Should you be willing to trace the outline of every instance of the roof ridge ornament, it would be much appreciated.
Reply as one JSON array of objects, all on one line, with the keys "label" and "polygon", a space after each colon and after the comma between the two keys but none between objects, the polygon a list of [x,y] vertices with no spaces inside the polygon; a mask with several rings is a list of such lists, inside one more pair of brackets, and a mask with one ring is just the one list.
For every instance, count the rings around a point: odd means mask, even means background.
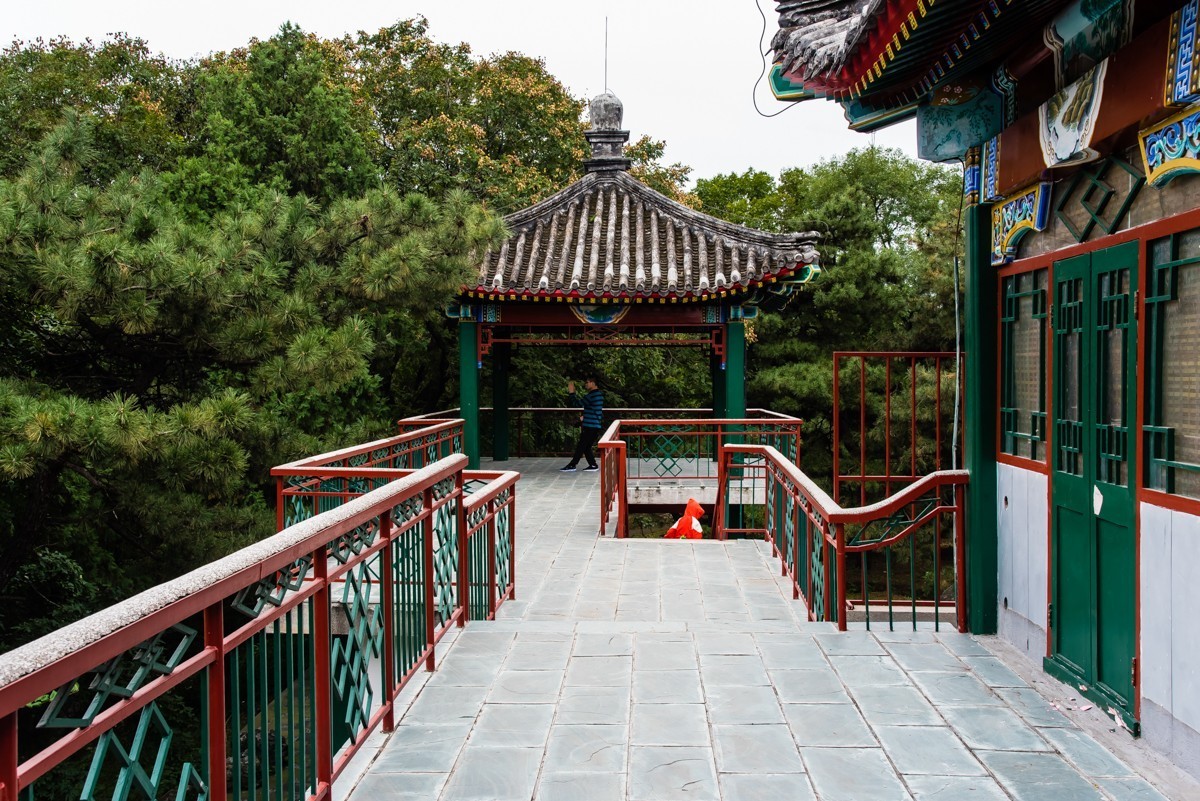
[{"label": "roof ridge ornament", "polygon": [[621,129],[623,114],[623,105],[616,95],[607,90],[593,99],[590,104],[590,128],[584,133],[591,147],[591,158],[583,161],[586,172],[603,172],[628,171],[632,161],[624,156],[624,146],[629,138],[629,131]]}]

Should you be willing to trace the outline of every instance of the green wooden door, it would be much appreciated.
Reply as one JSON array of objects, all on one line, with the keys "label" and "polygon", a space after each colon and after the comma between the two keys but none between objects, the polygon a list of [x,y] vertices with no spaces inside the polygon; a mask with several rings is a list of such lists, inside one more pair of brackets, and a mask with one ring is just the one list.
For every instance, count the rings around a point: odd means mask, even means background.
[{"label": "green wooden door", "polygon": [[1075,686],[1105,709],[1113,708],[1134,728],[1133,661],[1135,656],[1136,566],[1133,455],[1136,439],[1131,432],[1136,406],[1136,299],[1138,245],[1134,242],[1058,262],[1054,268],[1054,390],[1053,405],[1051,599],[1050,616],[1052,651],[1045,664],[1047,670]]}]

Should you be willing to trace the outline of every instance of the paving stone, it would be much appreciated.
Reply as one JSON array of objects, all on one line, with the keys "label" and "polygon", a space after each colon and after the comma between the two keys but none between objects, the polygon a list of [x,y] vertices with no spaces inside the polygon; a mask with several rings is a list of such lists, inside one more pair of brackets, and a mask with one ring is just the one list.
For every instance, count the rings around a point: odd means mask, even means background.
[{"label": "paving stone", "polygon": [[373,799],[388,799],[388,801],[427,801],[438,797],[448,778],[449,773],[384,773],[372,771],[363,777],[354,789],[354,796],[358,798]]},{"label": "paving stone", "polygon": [[625,776],[620,773],[543,773],[539,781],[536,797],[538,801],[612,801],[625,797]]},{"label": "paving stone", "polygon": [[621,725],[555,725],[551,729],[545,755],[544,770],[551,773],[566,772],[623,772],[626,768],[626,727]]},{"label": "paving stone", "polygon": [[878,743],[854,705],[849,703],[836,704],[784,704],[784,713],[797,743],[801,746],[859,747],[877,747]]},{"label": "paving stone", "polygon": [[999,706],[1003,705],[1002,699],[989,688],[975,677],[965,673],[914,673],[909,676],[922,692],[936,705],[954,705]]},{"label": "paving stone", "polygon": [[467,656],[486,657],[501,657],[507,652],[513,641],[515,634],[504,632],[479,631],[484,625],[481,620],[476,626],[476,630],[464,630],[457,638],[454,644],[454,652],[458,658]]},{"label": "paving stone", "polygon": [[400,724],[389,738],[386,746],[371,767],[371,773],[449,773],[453,766],[467,738],[471,725],[469,721],[450,725]]},{"label": "paving stone", "polygon": [[476,722],[469,741],[471,746],[510,747],[542,747],[545,743],[555,711],[554,704],[521,704],[485,704]]},{"label": "paving stone", "polygon": [[932,726],[943,725],[944,721],[933,705],[914,686],[864,686],[852,688],[850,692],[864,717],[871,726],[890,725],[923,725]]},{"label": "paving stone", "polygon": [[1084,774],[1091,777],[1132,777],[1136,775],[1123,763],[1117,759],[1090,737],[1078,729],[1046,728],[1040,732],[1062,755]]},{"label": "paving stone", "polygon": [[644,642],[639,639],[634,650],[634,665],[638,671],[694,669],[698,669],[698,660],[693,642]]},{"label": "paving stone", "polygon": [[778,699],[772,687],[725,687],[719,686],[705,689],[710,722],[714,724],[762,724],[781,723],[785,720]]},{"label": "paving stone", "polygon": [[814,635],[814,639],[827,655],[885,655],[885,650],[870,632],[846,631],[848,632],[833,632],[821,633]]},{"label": "paving stone", "polygon": [[469,747],[464,750],[461,760],[446,785],[442,797],[456,801],[528,801],[532,794],[537,776],[542,753],[541,748],[497,748]]},{"label": "paving stone", "polygon": [[509,652],[504,664],[504,669],[510,671],[543,670],[564,670],[570,654],[571,644],[569,640],[534,642],[519,639]]},{"label": "paving stone", "polygon": [[1103,798],[1102,794],[1057,754],[1047,754],[1020,752],[985,751],[976,752],[986,766],[1016,801],[1098,801]]},{"label": "paving stone", "polygon": [[898,664],[910,672],[963,672],[966,668],[962,661],[942,644],[936,641],[928,643],[887,643],[886,648]]},{"label": "paving stone", "polygon": [[719,801],[720,797],[712,750],[708,748],[643,746],[630,748],[629,801]]},{"label": "paving stone", "polygon": [[719,774],[719,780],[725,801],[816,801],[809,779],[803,774],[771,774]]},{"label": "paving stone", "polygon": [[934,637],[942,643],[952,652],[960,656],[990,656],[994,655],[972,635],[950,631],[936,632]]},{"label": "paving stone", "polygon": [[757,653],[753,655],[724,655],[700,654],[700,671],[702,680],[706,686],[713,685],[744,686],[766,686],[771,683]]},{"label": "paving stone", "polygon": [[722,773],[746,773],[755,774],[778,773],[804,773],[804,767],[789,728],[783,725],[719,725],[713,727],[713,743],[718,771]]},{"label": "paving stone", "polygon": [[829,663],[824,654],[809,635],[760,635],[754,637],[767,670],[780,669],[829,669]]},{"label": "paving stone", "polygon": [[824,703],[845,703],[848,699],[845,688],[841,683],[836,673],[830,670],[778,670],[768,671],[770,680],[782,702]]},{"label": "paving stone", "polygon": [[1098,780],[1102,788],[1117,801],[1167,801],[1163,795],[1147,782],[1140,778],[1102,778]]},{"label": "paving stone", "polygon": [[563,680],[563,671],[505,671],[498,676],[487,698],[489,703],[521,703],[538,704],[553,703],[557,699]]},{"label": "paving stone", "polygon": [[916,801],[1009,801],[1009,797],[990,776],[936,776],[912,775],[903,777]]},{"label": "paving stone", "polygon": [[801,748],[801,753],[808,770],[808,774],[821,801],[910,801],[912,797],[903,786],[884,756],[883,751],[877,748]]},{"label": "paving stone", "polygon": [[1034,689],[1027,687],[1018,688],[997,688],[996,693],[1028,723],[1038,727],[1054,727],[1073,728],[1075,725]]},{"label": "paving stone", "polygon": [[962,661],[976,677],[992,688],[1019,688],[1028,687],[1027,683],[1007,667],[999,658],[992,656],[983,657],[971,656],[963,656]]},{"label": "paving stone", "polygon": [[704,695],[698,670],[643,671],[634,671],[632,679],[633,702],[644,704],[667,703],[703,703]]},{"label": "paving stone", "polygon": [[481,709],[488,688],[467,686],[425,686],[403,717],[403,723],[446,724],[464,720],[473,721]]},{"label": "paving stone", "polygon": [[1050,751],[1051,747],[1011,710],[1005,707],[977,707],[959,706],[955,707],[940,707],[939,711],[961,737],[968,747],[974,750],[984,749],[999,751]]},{"label": "paving stone", "polygon": [[901,686],[909,684],[909,678],[890,656],[846,655],[831,655],[829,658],[842,683],[850,687],[873,685]]},{"label": "paving stone", "polygon": [[632,656],[591,656],[589,657],[573,657],[567,666],[565,686],[605,686],[628,687],[631,680]]},{"label": "paving stone", "polygon": [[697,634],[695,638],[697,652],[702,656],[708,654],[749,655],[757,655],[758,651],[753,637],[748,634],[709,632]]},{"label": "paving stone", "polygon": [[877,726],[873,730],[898,771],[902,774],[919,774],[943,776],[958,775],[981,775],[985,773],[982,767],[948,726]]},{"label": "paving stone", "polygon": [[711,746],[706,709],[703,704],[636,704],[632,705],[630,742],[634,745],[691,746]]},{"label": "paving stone", "polygon": [[430,675],[427,686],[431,687],[444,686],[469,686],[488,687],[494,682],[501,669],[501,661],[494,656],[484,657],[457,657],[438,665],[436,671]]},{"label": "paving stone", "polygon": [[614,633],[609,634],[589,633],[579,634],[575,639],[573,655],[577,657],[584,656],[628,656],[632,654],[633,644],[633,635],[626,633]]}]

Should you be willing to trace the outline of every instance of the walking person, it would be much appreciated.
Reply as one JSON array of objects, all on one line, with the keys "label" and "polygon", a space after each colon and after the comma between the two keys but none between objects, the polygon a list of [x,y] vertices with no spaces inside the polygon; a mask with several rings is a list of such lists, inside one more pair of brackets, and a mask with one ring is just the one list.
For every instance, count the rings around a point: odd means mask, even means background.
[{"label": "walking person", "polygon": [[595,471],[600,470],[593,451],[593,447],[601,435],[602,417],[604,400],[603,393],[599,390],[594,376],[588,376],[585,381],[586,393],[581,397],[577,395],[574,381],[568,381],[567,389],[571,404],[584,409],[580,419],[580,431],[572,460],[559,472],[575,472],[580,459],[585,457],[588,465],[584,471]]}]

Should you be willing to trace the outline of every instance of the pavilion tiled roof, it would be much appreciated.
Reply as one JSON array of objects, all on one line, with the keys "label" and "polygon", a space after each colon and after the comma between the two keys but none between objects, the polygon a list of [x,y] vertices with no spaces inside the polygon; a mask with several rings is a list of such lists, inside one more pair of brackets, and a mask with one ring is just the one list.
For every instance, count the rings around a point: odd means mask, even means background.
[{"label": "pavilion tiled roof", "polygon": [[771,234],[727,222],[683,206],[646,186],[621,169],[600,169],[534,206],[505,217],[512,235],[496,249],[489,250],[479,266],[477,287],[465,287],[469,296],[493,299],[560,299],[586,301],[701,301],[717,299],[785,280],[801,284],[820,272],[815,233]]}]

